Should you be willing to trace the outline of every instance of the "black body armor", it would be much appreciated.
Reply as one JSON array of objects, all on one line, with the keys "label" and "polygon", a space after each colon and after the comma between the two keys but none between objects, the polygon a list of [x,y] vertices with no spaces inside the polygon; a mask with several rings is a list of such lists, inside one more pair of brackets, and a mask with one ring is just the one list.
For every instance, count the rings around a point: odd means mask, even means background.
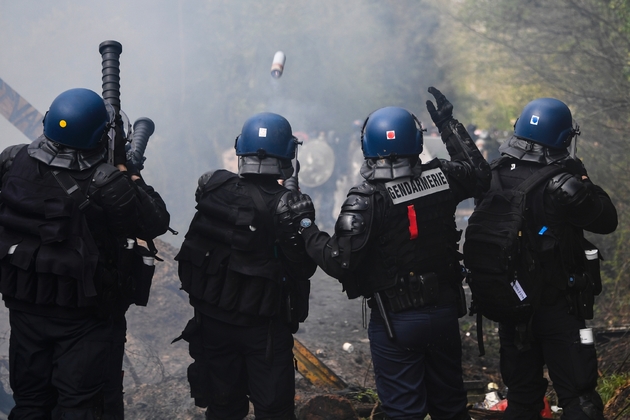
[{"label": "black body armor", "polygon": [[[285,196],[291,193],[273,179],[253,181],[224,170],[219,170],[200,178],[200,185],[197,195],[197,212],[191,223],[186,238],[176,259],[179,264],[179,273],[183,289],[190,295],[191,303],[206,314],[225,321],[245,325],[264,322],[279,313],[281,306],[281,296],[284,283],[291,272],[284,254],[276,241],[281,226],[282,214],[287,212]],[[258,189],[268,211],[265,215],[258,208],[253,198],[254,189]],[[304,276],[298,273],[293,278],[309,278],[314,270],[314,263],[310,263],[311,271]]]}]

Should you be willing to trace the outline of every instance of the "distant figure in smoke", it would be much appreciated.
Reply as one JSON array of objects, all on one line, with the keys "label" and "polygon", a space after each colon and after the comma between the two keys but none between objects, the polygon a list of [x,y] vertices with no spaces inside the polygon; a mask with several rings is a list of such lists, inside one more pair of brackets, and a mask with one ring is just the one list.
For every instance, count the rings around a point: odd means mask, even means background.
[{"label": "distant figure in smoke", "polygon": [[[15,404],[8,419],[61,419],[94,420],[103,418],[105,386],[109,373],[120,376],[121,369],[110,370],[125,341],[117,328],[133,292],[134,266],[127,262],[136,262],[135,238],[152,239],[168,230],[169,215],[159,194],[146,184],[124,156],[113,165],[107,163],[109,129],[115,123],[114,110],[96,93],[87,89],[71,89],[59,95],[52,103],[44,119],[44,134],[31,144],[11,146],[0,153],[0,292],[9,311],[11,331],[9,354],[11,387]],[[116,146],[124,148],[126,139],[116,130]]]},{"label": "distant figure in smoke", "polygon": [[[287,120],[282,116],[271,113],[261,113],[248,118],[234,144],[238,161],[238,174],[223,170],[209,171],[200,177],[196,194],[197,210],[177,258],[182,287],[189,295],[191,304],[195,309],[195,317],[189,321],[181,337],[189,342],[189,351],[195,362],[188,368],[188,378],[196,406],[207,407],[206,419],[241,420],[248,414],[250,400],[253,404],[257,419],[294,420],[295,371],[293,365],[293,334],[307,315],[310,284],[309,278],[316,271],[316,265],[306,254],[303,240],[297,233],[297,225],[289,210],[288,203],[293,193],[278,182],[291,177],[297,141]],[[310,213],[310,222],[314,222],[314,213]]]},{"label": "distant figure in smoke", "polygon": [[493,136],[491,131],[487,130],[480,130],[479,133],[478,138],[475,142],[477,146],[480,150],[485,159],[490,163],[500,157],[499,147],[500,145],[498,141]]},{"label": "distant figure in smoke", "polygon": [[[422,419],[428,414],[434,419],[469,419],[466,408],[467,400],[462,378],[461,345],[458,318],[467,312],[462,286],[463,272],[458,244],[462,232],[457,230],[454,216],[457,204],[465,199],[479,194],[490,185],[490,168],[461,124],[452,117],[452,105],[436,88],[429,88],[437,103],[437,110],[431,102],[426,103],[431,117],[440,131],[451,160],[434,159],[424,164],[418,157],[423,149],[423,131],[415,116],[403,108],[385,107],[370,114],[363,126],[361,143],[365,160],[360,172],[365,181],[349,191],[335,226],[335,233],[332,237],[307,222],[301,232],[308,253],[326,273],[340,280],[349,298],[367,297],[371,313],[369,336],[378,394],[384,411],[390,419]],[[310,197],[303,195],[290,203],[291,210],[298,216],[313,210]]]}]

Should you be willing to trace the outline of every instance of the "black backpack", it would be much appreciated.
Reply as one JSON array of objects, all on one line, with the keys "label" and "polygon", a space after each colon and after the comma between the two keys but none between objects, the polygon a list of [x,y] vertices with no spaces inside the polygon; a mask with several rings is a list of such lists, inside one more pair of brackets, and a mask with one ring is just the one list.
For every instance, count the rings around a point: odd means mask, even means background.
[{"label": "black backpack", "polygon": [[479,333],[480,350],[483,354],[481,331],[482,316],[496,322],[527,323],[539,301],[540,289],[535,241],[525,219],[527,193],[542,182],[563,171],[562,167],[555,165],[549,165],[541,168],[516,187],[504,190],[496,170],[493,175],[490,189],[478,203],[469,219],[465,233],[464,252],[464,264],[468,271],[467,281],[472,293],[471,314],[477,314],[477,325]]}]

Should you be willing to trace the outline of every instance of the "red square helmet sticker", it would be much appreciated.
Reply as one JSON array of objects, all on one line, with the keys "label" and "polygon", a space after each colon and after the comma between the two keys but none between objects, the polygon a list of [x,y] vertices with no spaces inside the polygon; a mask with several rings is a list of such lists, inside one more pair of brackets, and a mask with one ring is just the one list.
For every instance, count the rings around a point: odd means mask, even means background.
[{"label": "red square helmet sticker", "polygon": [[395,135],[395,131],[393,130],[391,131],[387,131],[386,134],[388,140],[392,140],[396,138]]}]

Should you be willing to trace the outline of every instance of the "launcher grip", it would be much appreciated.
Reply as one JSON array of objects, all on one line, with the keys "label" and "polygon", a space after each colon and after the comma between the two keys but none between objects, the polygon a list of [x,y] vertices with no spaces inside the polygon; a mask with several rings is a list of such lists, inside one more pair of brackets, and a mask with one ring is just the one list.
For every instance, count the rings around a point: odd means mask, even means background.
[{"label": "launcher grip", "polygon": [[119,42],[112,40],[102,42],[99,46],[99,51],[102,57],[102,84],[103,98],[109,102],[115,108],[117,115],[121,110],[120,96],[120,55],[122,52],[122,46]]}]

